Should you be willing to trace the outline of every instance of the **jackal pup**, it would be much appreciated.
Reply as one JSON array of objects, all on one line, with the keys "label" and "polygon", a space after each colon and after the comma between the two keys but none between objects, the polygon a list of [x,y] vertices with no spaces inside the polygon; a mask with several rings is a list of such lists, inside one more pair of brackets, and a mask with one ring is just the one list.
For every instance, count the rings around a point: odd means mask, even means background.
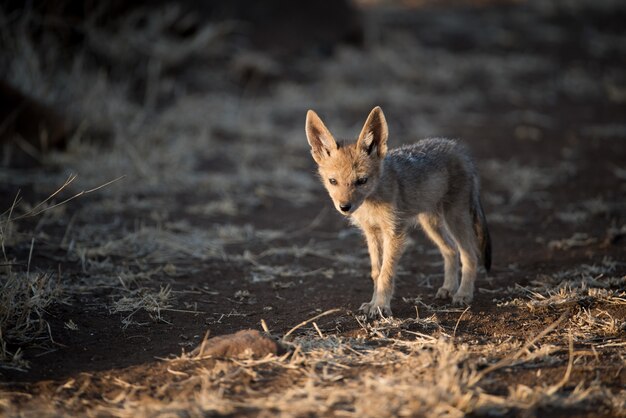
[{"label": "jackal pup", "polygon": [[[368,116],[356,143],[337,142],[316,113],[309,109],[306,119],[306,133],[312,155],[318,166],[320,177],[338,211],[346,216],[364,232],[371,261],[371,273],[374,289],[371,301],[362,304],[360,310],[370,317],[392,315],[390,304],[394,287],[394,277],[396,266],[402,254],[408,229],[418,223],[441,251],[444,261],[444,283],[436,294],[437,298],[451,298],[455,305],[468,304],[472,301],[479,257],[488,271],[491,263],[491,244],[487,225],[479,195],[479,181],[475,167],[466,149],[460,144],[452,140],[437,138],[427,139],[387,151],[388,126],[381,108],[376,106]],[[461,283],[458,285],[459,257],[461,265]]]}]

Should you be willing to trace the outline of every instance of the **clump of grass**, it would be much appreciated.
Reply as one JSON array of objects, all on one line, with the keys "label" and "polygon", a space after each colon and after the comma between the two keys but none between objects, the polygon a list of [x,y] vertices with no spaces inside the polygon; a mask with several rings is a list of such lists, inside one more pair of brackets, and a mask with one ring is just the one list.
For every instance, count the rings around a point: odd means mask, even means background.
[{"label": "clump of grass", "polygon": [[158,321],[167,322],[162,316],[162,311],[172,308],[173,297],[171,289],[169,285],[161,288],[157,292],[149,290],[145,288],[141,288],[131,291],[126,295],[115,301],[110,309],[110,313],[123,313],[130,312],[127,316],[122,319],[123,328],[127,328],[130,324],[142,325],[133,320],[133,316],[142,310],[148,313],[150,317],[153,321]]},{"label": "clump of grass", "polygon": [[58,301],[60,296],[60,288],[57,281],[49,274],[43,273],[18,272],[12,271],[11,266],[5,266],[0,275],[0,367],[12,368],[22,370],[28,368],[28,362],[21,357],[22,351],[21,347],[39,341],[46,340],[50,337],[48,324],[44,318],[45,310],[51,304]]},{"label": "clump of grass", "polygon": [[[0,266],[0,367],[17,369],[22,371],[28,368],[29,364],[22,356],[22,347],[37,341],[44,340],[49,332],[48,323],[44,320],[45,309],[59,297],[61,292],[57,281],[53,280],[49,273],[31,272],[31,260],[34,243],[34,237],[32,240],[28,259],[26,264],[20,264],[7,256],[7,246],[16,242],[23,238],[17,231],[17,227],[12,218],[17,205],[21,200],[18,192],[10,208],[0,215],[0,246],[2,250],[3,262]],[[35,211],[41,204],[34,208]]]},{"label": "clump of grass", "polygon": [[[601,309],[589,309],[583,308],[570,320],[575,326],[573,327],[577,334],[583,337],[593,338],[618,336],[623,328],[624,321],[605,310]],[[624,304],[626,304],[626,299],[622,299]]]}]

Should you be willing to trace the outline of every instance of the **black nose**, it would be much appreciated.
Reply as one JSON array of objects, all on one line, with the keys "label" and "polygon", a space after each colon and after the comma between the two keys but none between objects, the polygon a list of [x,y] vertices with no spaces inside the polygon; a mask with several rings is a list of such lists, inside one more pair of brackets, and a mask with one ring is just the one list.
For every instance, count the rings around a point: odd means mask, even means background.
[{"label": "black nose", "polygon": [[348,212],[351,208],[351,204],[349,203],[345,204],[341,204],[340,206],[340,209],[344,212]]}]

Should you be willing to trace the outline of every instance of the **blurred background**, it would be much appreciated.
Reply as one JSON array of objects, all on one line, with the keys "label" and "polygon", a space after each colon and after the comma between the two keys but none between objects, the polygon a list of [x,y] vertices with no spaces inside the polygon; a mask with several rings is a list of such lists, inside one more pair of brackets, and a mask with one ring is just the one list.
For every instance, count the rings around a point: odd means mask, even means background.
[{"label": "blurred background", "polygon": [[[210,163],[212,157],[252,138],[270,148],[279,146],[300,151],[302,116],[307,108],[315,108],[343,135],[352,136],[369,108],[380,104],[391,118],[393,141],[406,142],[428,135],[469,136],[480,153],[504,148],[532,154],[554,142],[548,139],[556,129],[563,136],[601,132],[603,136],[624,136],[619,123],[603,129],[593,126],[614,120],[625,100],[623,4],[619,1],[556,0],[552,1],[472,1],[380,0],[302,2],[276,1],[250,2],[232,1],[85,2],[68,0],[50,1],[4,1],[2,7],[0,110],[3,165],[13,167],[42,163],[51,148],[73,152],[86,143],[127,148],[124,153],[151,151],[155,142],[145,138],[156,135],[168,146],[191,147],[181,137],[194,136],[193,144],[205,143],[201,153],[169,150],[187,165]],[[236,157],[254,166],[258,156],[236,153]],[[227,147],[206,149],[211,140],[225,140]],[[591,121],[583,128],[566,125],[582,118]],[[146,163],[142,175],[157,167]],[[128,161],[139,172],[138,162]]]},{"label": "blurred background", "polygon": [[[272,310],[278,328],[308,315],[312,305],[326,308],[359,302],[368,295],[367,254],[359,236],[334,212],[316,175],[304,133],[305,110],[314,108],[338,138],[354,139],[372,107],[381,105],[389,123],[391,148],[431,135],[463,139],[476,157],[483,182],[483,198],[495,245],[494,278],[517,283],[584,261],[590,264],[623,258],[626,204],[626,2],[619,0],[449,0],[185,1],[2,1],[0,8],[0,211],[3,217],[4,280],[59,270],[59,279],[47,291],[53,335],[67,344],[77,338],[62,324],[87,306],[105,323],[118,308],[111,301],[146,285],[199,286],[225,295],[235,279],[262,301],[272,278],[340,277],[338,294],[320,291],[322,281],[308,282],[309,302]],[[440,267],[423,263],[439,259],[422,237],[412,244],[420,255],[407,261],[399,275],[440,274]],[[26,342],[43,328],[32,325],[30,337],[5,320],[2,334],[11,344]],[[62,199],[122,177],[119,181],[39,216],[32,215]],[[258,312],[246,317],[231,316],[214,326],[227,331],[258,322]],[[73,174],[79,176],[51,200],[36,208]],[[104,353],[103,363],[133,356]],[[230,309],[208,305],[207,311],[226,312]],[[395,312],[413,316],[412,305]],[[177,342],[159,347],[174,353]],[[52,308],[62,293],[64,308]],[[120,326],[117,322],[107,338],[111,341]],[[139,355],[160,355],[155,349]]]}]

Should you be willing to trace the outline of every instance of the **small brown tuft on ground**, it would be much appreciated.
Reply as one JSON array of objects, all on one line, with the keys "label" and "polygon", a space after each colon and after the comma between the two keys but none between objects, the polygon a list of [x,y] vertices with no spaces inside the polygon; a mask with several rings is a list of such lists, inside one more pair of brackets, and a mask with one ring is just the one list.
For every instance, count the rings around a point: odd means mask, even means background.
[{"label": "small brown tuft on ground", "polygon": [[210,357],[235,358],[260,358],[269,355],[275,355],[283,353],[284,349],[273,339],[255,330],[248,329],[239,331],[237,333],[219,336],[204,340],[201,344],[190,353],[191,355],[199,358]]}]

